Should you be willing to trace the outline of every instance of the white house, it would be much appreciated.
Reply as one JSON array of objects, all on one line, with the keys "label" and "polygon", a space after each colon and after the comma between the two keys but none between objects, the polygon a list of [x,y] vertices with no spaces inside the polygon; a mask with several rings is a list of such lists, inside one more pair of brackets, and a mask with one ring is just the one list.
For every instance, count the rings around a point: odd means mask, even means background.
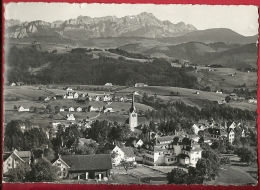
[{"label": "white house", "polygon": [[74,112],[74,107],[70,106],[68,109],[69,112]]},{"label": "white house", "polygon": [[13,84],[12,82],[10,86],[15,86],[17,85],[13,82]]},{"label": "white house", "polygon": [[99,111],[99,108],[94,108],[93,106],[89,106],[88,109],[89,112],[93,112],[94,110],[94,112]]},{"label": "white house", "polygon": [[103,110],[103,113],[111,112],[109,113],[114,112],[113,109],[114,108],[106,108]]},{"label": "white house", "polygon": [[19,165],[26,164],[30,164],[31,162],[31,152],[29,151],[17,151],[16,149],[12,152],[4,153],[3,156],[4,161],[3,166],[3,173],[5,173],[19,166]]},{"label": "white house", "polygon": [[18,106],[18,110],[17,108],[18,112],[29,112],[31,110],[29,108],[25,108],[22,106]]},{"label": "white house", "polygon": [[59,157],[52,165],[57,167],[59,168],[58,175],[59,178],[65,178],[67,177],[69,172],[68,172],[70,167],[66,162],[61,159],[60,154]]},{"label": "white house", "polygon": [[78,112],[82,112],[82,108],[81,107],[77,107],[76,110]]},{"label": "white house", "polygon": [[59,108],[60,113],[61,112],[64,112],[65,111],[64,108]]},{"label": "white house", "polygon": [[218,91],[217,89],[216,93],[221,94],[222,94],[222,91]]},{"label": "white house", "polygon": [[73,114],[67,114],[66,116],[66,120],[75,120],[75,118]]},{"label": "white house", "polygon": [[112,83],[107,83],[103,86],[108,86],[112,87],[113,86]]}]

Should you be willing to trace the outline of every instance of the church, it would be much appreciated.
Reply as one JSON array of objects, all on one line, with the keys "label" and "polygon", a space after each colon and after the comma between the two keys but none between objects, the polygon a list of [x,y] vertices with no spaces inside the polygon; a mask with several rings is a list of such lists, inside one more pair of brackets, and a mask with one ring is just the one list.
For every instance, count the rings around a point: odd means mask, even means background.
[{"label": "church", "polygon": [[132,99],[132,103],[131,107],[129,111],[129,117],[126,121],[127,124],[129,124],[131,131],[134,131],[135,127],[139,126],[138,125],[138,116],[135,106],[134,99],[134,95],[138,95],[137,94],[136,92],[133,92]]}]

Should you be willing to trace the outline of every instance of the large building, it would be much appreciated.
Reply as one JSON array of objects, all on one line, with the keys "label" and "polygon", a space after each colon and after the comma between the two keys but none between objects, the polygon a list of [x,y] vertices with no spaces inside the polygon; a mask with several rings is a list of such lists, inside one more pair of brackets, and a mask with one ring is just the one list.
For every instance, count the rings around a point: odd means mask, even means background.
[{"label": "large building", "polygon": [[150,143],[146,143],[144,147],[145,147],[146,150],[143,158],[143,162],[146,164],[151,165],[171,165],[177,162],[183,165],[188,165],[194,167],[195,167],[197,162],[201,157],[202,149],[201,149],[199,144],[195,142],[192,138],[176,136],[163,136],[161,137],[154,137],[154,138],[150,140]]},{"label": "large building", "polygon": [[129,111],[129,124],[131,131],[134,131],[134,128],[138,126],[138,115],[135,107],[134,100],[134,95],[137,93],[135,92],[134,91],[132,98],[132,105]]}]

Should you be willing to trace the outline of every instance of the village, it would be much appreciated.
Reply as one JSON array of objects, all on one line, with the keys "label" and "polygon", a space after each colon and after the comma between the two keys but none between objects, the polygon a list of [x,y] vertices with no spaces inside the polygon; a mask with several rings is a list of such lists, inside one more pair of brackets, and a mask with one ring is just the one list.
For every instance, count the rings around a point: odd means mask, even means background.
[{"label": "village", "polygon": [[[58,177],[60,183],[73,180],[77,180],[83,183],[120,183],[120,179],[125,183],[131,179],[138,183],[168,183],[167,174],[174,169],[179,168],[188,172],[188,168],[197,168],[197,162],[202,159],[202,152],[206,150],[202,146],[214,147],[225,142],[225,149],[230,149],[228,154],[220,154],[218,158],[223,165],[229,164],[234,156],[233,144],[236,139],[245,138],[250,138],[250,131],[246,125],[238,121],[227,121],[220,123],[213,120],[199,119],[197,122],[189,124],[190,131],[180,128],[168,133],[160,129],[160,123],[154,121],[146,122],[140,122],[140,118],[144,117],[144,111],[140,111],[134,99],[142,96],[136,91],[122,95],[116,95],[120,93],[107,93],[96,95],[89,93],[80,93],[69,87],[65,87],[59,91],[64,93],[52,96],[41,96],[35,101],[49,103],[46,108],[51,116],[59,114],[63,117],[52,119],[50,130],[42,130],[40,125],[27,124],[21,121],[16,122],[16,126],[22,135],[34,128],[41,130],[46,137],[48,143],[43,143],[39,144],[29,151],[21,150],[11,146],[12,151],[5,151],[4,156],[4,172],[5,180],[12,179],[16,168],[20,168],[23,166],[31,167],[37,163],[46,162],[50,163],[50,167],[56,167],[55,173]],[[118,114],[119,110],[115,110],[110,106],[118,102],[122,104],[127,104],[129,110],[123,110],[123,114],[127,118],[124,122],[105,125],[101,127],[115,128],[116,133],[116,128],[120,128],[118,133],[122,135],[122,130],[125,131],[124,138],[111,138],[106,143],[98,138],[92,139],[89,131],[97,124],[97,120],[100,114]],[[55,105],[55,101],[66,101],[71,100],[83,102],[82,106],[55,106],[53,110],[48,110],[48,105]],[[18,112],[35,112],[35,107],[30,108],[18,105],[13,108]],[[92,112],[96,114],[92,117],[85,116],[78,118],[74,115],[77,113],[87,114]],[[75,131],[85,131],[88,135],[82,136],[76,135]],[[103,102],[103,106],[97,107],[90,104],[94,102]],[[54,151],[54,146],[53,141],[59,139],[58,148]],[[144,88],[148,86],[141,83],[134,86]],[[216,174],[212,174],[209,181],[215,180]],[[47,90],[41,85],[38,90],[43,91]],[[104,86],[113,86],[110,82]],[[88,106],[84,106],[85,102],[88,102]],[[85,149],[92,149],[84,153]],[[112,131],[110,135],[116,135]],[[8,123],[5,128],[9,126]]]}]

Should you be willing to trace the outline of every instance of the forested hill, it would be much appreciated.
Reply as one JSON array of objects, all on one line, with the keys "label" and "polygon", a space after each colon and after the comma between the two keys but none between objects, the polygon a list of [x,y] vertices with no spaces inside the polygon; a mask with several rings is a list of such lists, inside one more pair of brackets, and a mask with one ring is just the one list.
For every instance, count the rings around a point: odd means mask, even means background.
[{"label": "forested hill", "polygon": [[[62,54],[53,54],[40,51],[35,48],[21,48],[13,47],[8,51],[7,58],[8,67],[7,76],[8,82],[22,81],[28,84],[48,84],[52,83],[61,84],[88,84],[103,85],[108,82],[109,82],[119,85],[132,85],[138,82],[146,83],[149,85],[172,86],[194,88],[197,84],[197,78],[193,76],[189,75],[188,71],[193,70],[193,68],[178,68],[172,67],[170,63],[162,59],[156,59],[151,62],[143,63],[127,60],[110,58],[101,56],[97,59],[93,59],[93,55],[89,55],[84,52],[78,51],[74,51],[70,53]],[[42,66],[47,63],[51,63],[47,67],[43,69],[36,75],[31,74],[30,69]]]}]

